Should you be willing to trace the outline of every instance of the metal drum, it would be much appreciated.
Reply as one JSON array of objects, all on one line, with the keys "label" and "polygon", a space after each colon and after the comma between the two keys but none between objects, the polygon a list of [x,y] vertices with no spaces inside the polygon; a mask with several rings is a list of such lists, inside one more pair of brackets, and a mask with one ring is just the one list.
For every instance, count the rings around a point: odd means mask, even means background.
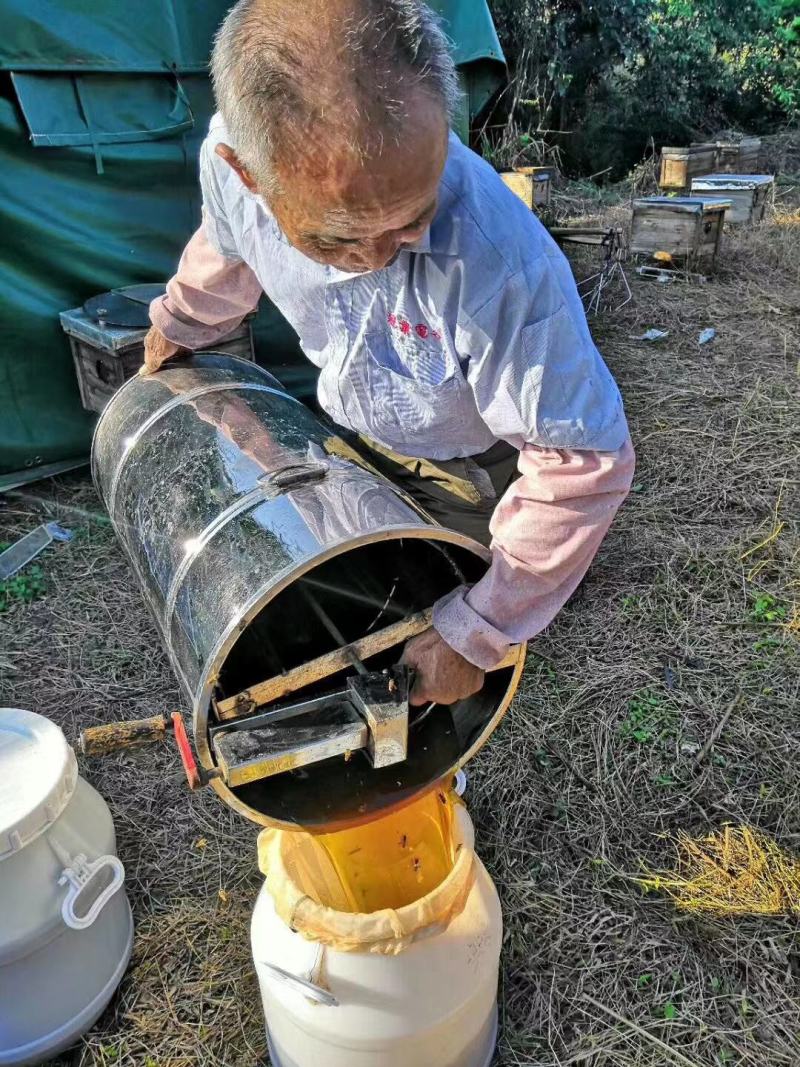
[{"label": "metal drum", "polygon": [[[389,766],[373,766],[362,751],[239,784],[223,773],[213,739],[219,703],[265,679],[293,669],[337,647],[333,633],[349,643],[425,609],[458,584],[475,582],[486,570],[487,550],[466,536],[439,527],[389,482],[371,469],[343,440],[261,368],[237,357],[209,353],[167,366],[156,375],[132,378],[117,392],[98,422],[91,455],[94,480],[161,632],[173,668],[192,707],[195,749],[212,786],[229,805],[257,823],[313,826],[371,817],[427,788],[470,757],[494,729],[516,688],[522,660],[489,675],[481,692],[453,706],[411,712],[407,759]],[[370,660],[370,669],[384,669],[397,660],[398,649]],[[314,697],[325,689],[311,687],[303,697]]]}]

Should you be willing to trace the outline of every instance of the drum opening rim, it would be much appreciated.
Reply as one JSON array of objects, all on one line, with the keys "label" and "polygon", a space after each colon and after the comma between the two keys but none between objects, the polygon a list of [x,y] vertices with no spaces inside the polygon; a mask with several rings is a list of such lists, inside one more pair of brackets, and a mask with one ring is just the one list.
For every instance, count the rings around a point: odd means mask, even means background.
[{"label": "drum opening rim", "polygon": [[[211,718],[211,701],[215,682],[239,635],[271,601],[305,575],[330,560],[376,542],[410,539],[437,541],[463,548],[485,563],[490,563],[491,553],[487,548],[466,535],[441,526],[386,526],[334,544],[321,553],[290,569],[276,582],[253,596],[236,618],[229,623],[207,661],[194,695],[192,714],[195,745],[201,765],[208,771],[217,767],[209,747],[208,729]],[[507,678],[505,690],[496,710],[470,748],[453,767],[454,772],[479,750],[504,716],[517,688],[525,660],[525,646],[520,646],[519,662],[498,673]],[[297,830],[297,825],[265,815],[246,804],[218,777],[209,783],[225,804],[250,821],[263,826]]]}]

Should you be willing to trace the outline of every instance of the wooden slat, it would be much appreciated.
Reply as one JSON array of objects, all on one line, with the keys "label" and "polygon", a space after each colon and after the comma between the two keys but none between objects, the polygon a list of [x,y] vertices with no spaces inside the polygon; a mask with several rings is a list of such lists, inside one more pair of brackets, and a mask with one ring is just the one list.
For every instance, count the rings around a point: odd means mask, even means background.
[{"label": "wooden slat", "polygon": [[429,629],[432,623],[432,609],[427,609],[358,640],[290,670],[284,674],[266,680],[237,695],[218,702],[216,708],[218,717],[222,720],[235,718],[253,707],[267,704],[352,666],[352,655],[363,661],[407,640]]},{"label": "wooden slat", "polygon": [[[432,624],[432,609],[427,609],[347,645],[325,654],[282,674],[256,684],[241,693],[217,702],[215,708],[219,720],[228,721],[239,717],[260,706],[271,703],[352,666],[353,655],[362,661],[403,643],[430,628]],[[519,646],[512,646],[505,658],[492,669],[497,670],[515,665],[520,653]]]},{"label": "wooden slat", "polygon": [[608,233],[608,228],[582,227],[568,227],[549,227],[550,234],[559,242],[566,242],[585,245],[600,246]]}]

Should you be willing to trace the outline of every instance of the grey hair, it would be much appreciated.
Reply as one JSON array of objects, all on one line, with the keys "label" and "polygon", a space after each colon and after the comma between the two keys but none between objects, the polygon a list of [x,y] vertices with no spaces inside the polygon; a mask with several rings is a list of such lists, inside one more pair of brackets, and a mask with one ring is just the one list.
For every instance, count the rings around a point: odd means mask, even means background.
[{"label": "grey hair", "polygon": [[[387,134],[399,140],[402,123],[408,118],[409,97],[414,88],[423,88],[441,103],[450,120],[458,108],[460,89],[449,41],[436,14],[422,0],[352,0],[352,13],[320,27],[303,25],[302,7],[294,0],[239,0],[228,14],[216,36],[211,65],[214,92],[236,154],[265,193],[279,193],[274,164],[280,153],[301,150],[333,130],[363,159],[380,152]],[[334,66],[335,80],[320,78],[318,68],[323,54]]]}]

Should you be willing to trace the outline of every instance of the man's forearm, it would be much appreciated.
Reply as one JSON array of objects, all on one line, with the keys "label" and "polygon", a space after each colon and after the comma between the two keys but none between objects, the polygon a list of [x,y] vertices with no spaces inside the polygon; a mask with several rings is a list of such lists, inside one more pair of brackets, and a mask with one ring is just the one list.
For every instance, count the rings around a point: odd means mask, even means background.
[{"label": "man's forearm", "polygon": [[186,246],[175,275],[168,283],[166,296],[155,299],[150,306],[151,323],[170,341],[189,350],[210,346],[229,335],[256,306],[262,292],[261,286],[252,271],[243,261],[228,259],[215,250],[208,241],[201,226]]},{"label": "man's forearm", "polygon": [[630,440],[615,453],[544,450],[529,445],[520,453],[520,476],[501,499],[491,523],[493,561],[486,575],[472,588],[461,587],[438,602],[434,611],[434,625],[444,639],[471,662],[486,669],[499,662],[510,644],[529,639],[548,625],[581,582],[631,484],[636,459]]}]

